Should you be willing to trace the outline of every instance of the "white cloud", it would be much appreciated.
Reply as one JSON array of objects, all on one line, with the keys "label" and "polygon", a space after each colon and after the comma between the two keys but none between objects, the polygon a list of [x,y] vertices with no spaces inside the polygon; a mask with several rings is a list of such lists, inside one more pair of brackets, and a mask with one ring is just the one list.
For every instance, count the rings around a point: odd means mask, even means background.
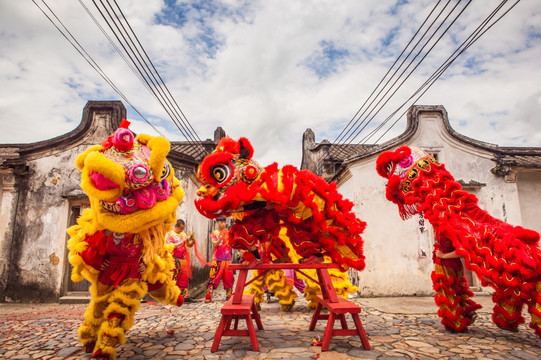
[{"label": "white cloud", "polygon": [[[318,142],[325,138],[332,142],[362,104],[425,18],[434,3],[428,0],[402,4],[377,1],[247,1],[237,0],[201,2],[179,1],[169,6],[159,0],[140,2],[134,0],[118,2],[168,87],[201,139],[212,138],[216,126],[222,126],[231,137],[247,136],[255,147],[255,158],[265,165],[275,161],[300,165],[302,134],[306,128],[313,128]],[[541,84],[539,62],[541,55],[541,3],[521,2],[463,55],[421,99],[418,103],[443,105],[447,109],[452,126],[464,135],[503,146],[541,146],[539,119]],[[5,2],[0,2],[0,123],[0,143],[39,141],[63,134],[79,125],[85,101],[120,99],[60,35],[32,2]],[[114,50],[78,2],[65,0],[47,2],[75,36],[127,97],[147,118],[172,140],[183,139],[163,110]],[[472,3],[455,25],[374,121],[382,121],[404,101],[441,63],[499,2],[492,0]],[[134,111],[127,109],[136,131],[154,132]],[[106,28],[91,1],[85,0],[86,5]],[[404,127],[404,117],[389,134],[395,135]]]}]

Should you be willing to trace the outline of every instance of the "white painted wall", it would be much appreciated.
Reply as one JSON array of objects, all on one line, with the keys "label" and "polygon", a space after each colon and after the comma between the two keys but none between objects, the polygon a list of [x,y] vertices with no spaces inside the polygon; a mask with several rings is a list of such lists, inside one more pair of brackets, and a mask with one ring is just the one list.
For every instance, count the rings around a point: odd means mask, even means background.
[{"label": "white painted wall", "polygon": [[350,270],[349,276],[353,283],[359,287],[359,291],[362,296],[381,296],[420,295],[431,294],[432,286],[429,275],[432,270],[432,261],[429,253],[425,259],[419,259],[418,216],[403,222],[399,216],[397,207],[385,199],[385,180],[376,173],[375,166],[376,156],[350,167],[352,178],[339,188],[340,193],[345,197],[353,201],[355,205],[353,209],[358,218],[366,222],[367,226],[362,236],[364,241],[364,251],[366,259],[366,269],[361,272]]},{"label": "white painted wall", "polygon": [[527,228],[532,229],[540,233],[541,233],[541,172],[528,172],[519,173],[517,182],[518,186],[518,195],[522,212],[522,225]]}]

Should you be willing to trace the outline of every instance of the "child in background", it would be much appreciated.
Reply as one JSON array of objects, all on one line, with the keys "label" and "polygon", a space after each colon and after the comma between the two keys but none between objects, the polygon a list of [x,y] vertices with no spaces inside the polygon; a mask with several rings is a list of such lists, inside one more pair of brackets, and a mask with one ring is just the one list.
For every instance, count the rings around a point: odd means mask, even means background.
[{"label": "child in background", "polygon": [[191,262],[190,255],[187,248],[193,246],[194,242],[194,233],[190,237],[184,232],[186,224],[182,219],[178,219],[174,227],[174,229],[166,234],[166,244],[173,244],[174,248],[172,254],[175,261],[175,270],[173,276],[177,285],[181,290],[181,294],[184,298],[185,303],[195,302],[195,300],[189,296],[189,280],[192,275]]},{"label": "child in background", "polygon": [[226,217],[220,217],[216,219],[217,229],[213,231],[210,238],[214,248],[213,257],[211,263],[211,269],[209,274],[209,278],[207,286],[207,293],[205,297],[205,302],[211,302],[213,292],[218,286],[221,280],[223,281],[223,285],[226,292],[226,301],[232,296],[232,288],[234,284],[234,276],[232,271],[227,268],[231,261],[231,247],[229,244],[229,232],[226,226]]}]

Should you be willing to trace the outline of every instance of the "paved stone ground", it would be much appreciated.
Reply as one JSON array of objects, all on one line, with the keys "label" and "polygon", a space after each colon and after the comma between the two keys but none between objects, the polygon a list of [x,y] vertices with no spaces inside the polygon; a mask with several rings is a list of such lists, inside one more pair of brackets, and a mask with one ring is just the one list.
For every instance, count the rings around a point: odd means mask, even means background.
[{"label": "paved stone ground", "polygon": [[[371,351],[363,350],[359,339],[354,337],[337,337],[332,339],[329,351],[321,352],[321,347],[311,346],[313,338],[323,335],[324,323],[320,321],[314,332],[307,331],[312,312],[306,309],[305,299],[299,298],[291,314],[282,312],[276,300],[264,304],[261,312],[264,330],[257,332],[261,351],[252,352],[248,337],[223,337],[219,351],[211,354],[210,349],[215,331],[219,321],[219,311],[224,301],[224,291],[220,288],[217,292],[216,300],[209,304],[201,302],[186,304],[179,308],[144,302],[137,314],[135,324],[129,333],[125,344],[118,347],[118,358],[134,360],[147,359],[228,359],[292,359],[296,360],[361,359],[521,359],[533,360],[541,358],[541,342],[526,325],[521,325],[518,334],[499,330],[490,320],[490,298],[478,297],[481,303],[486,304],[475,323],[468,332],[456,334],[445,331],[438,320],[433,298],[401,298],[353,299],[363,307],[361,318],[372,347]],[[83,353],[75,332],[82,321],[85,305],[33,304],[0,304],[0,358],[17,360],[30,359],[89,359],[91,355]],[[353,326],[352,320],[348,320],[348,324]],[[167,330],[174,332],[168,335]]]}]

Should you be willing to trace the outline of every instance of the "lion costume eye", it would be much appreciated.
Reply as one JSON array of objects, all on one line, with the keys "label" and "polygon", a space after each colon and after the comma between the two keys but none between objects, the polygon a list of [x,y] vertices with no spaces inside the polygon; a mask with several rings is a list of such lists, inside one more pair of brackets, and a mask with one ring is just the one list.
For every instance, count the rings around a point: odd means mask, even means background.
[{"label": "lion costume eye", "polygon": [[218,184],[222,184],[228,180],[231,174],[231,168],[226,164],[221,164],[214,166],[212,169],[212,173]]},{"label": "lion costume eye", "polygon": [[171,172],[171,167],[167,161],[164,164],[161,175],[161,179],[163,180],[168,178]]},{"label": "lion costume eye", "polygon": [[387,175],[390,175],[392,171],[394,166],[393,162],[388,162],[385,167],[385,168]]}]

